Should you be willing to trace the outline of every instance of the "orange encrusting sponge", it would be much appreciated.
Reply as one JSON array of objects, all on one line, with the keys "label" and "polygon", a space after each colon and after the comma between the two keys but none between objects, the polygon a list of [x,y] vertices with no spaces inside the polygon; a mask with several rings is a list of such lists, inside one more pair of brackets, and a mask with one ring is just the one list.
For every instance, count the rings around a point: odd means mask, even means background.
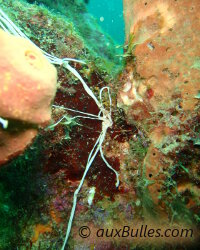
[{"label": "orange encrusting sponge", "polygon": [[9,122],[8,129],[4,130],[0,125],[0,165],[12,157],[22,152],[25,148],[37,134],[37,127],[47,125],[51,118],[51,104],[56,93],[57,75],[55,67],[51,65],[42,53],[36,46],[26,39],[8,34],[2,30],[0,30],[0,117],[13,122]]},{"label": "orange encrusting sponge", "polygon": [[11,35],[1,30],[0,33],[0,106],[0,117],[9,118],[25,121],[31,123],[42,124],[48,122],[51,118],[51,111],[50,104],[56,92],[56,87],[57,75],[55,67],[51,65],[38,48],[29,41],[23,38]]}]

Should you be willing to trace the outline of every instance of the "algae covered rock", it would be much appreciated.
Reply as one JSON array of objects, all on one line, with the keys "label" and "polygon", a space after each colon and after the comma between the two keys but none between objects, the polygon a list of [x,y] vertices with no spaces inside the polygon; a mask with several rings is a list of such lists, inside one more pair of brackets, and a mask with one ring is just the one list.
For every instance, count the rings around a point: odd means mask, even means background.
[{"label": "algae covered rock", "polygon": [[[124,0],[127,39],[124,48],[125,67],[116,73],[120,66],[114,44],[106,34],[102,33],[86,10],[84,2],[80,0],[58,1],[0,1],[2,8],[8,15],[38,47],[51,54],[60,58],[68,57],[84,60],[87,64],[81,64],[75,60],[68,63],[79,72],[97,98],[102,87],[109,86],[112,99],[112,127],[108,130],[102,149],[108,163],[120,174],[120,185],[116,187],[116,176],[106,165],[99,154],[97,154],[78,196],[75,216],[67,245],[67,249],[168,249],[196,247],[200,217],[199,210],[199,155],[199,61],[198,52],[199,48],[198,23],[199,2],[194,0],[190,1],[154,0],[150,1]],[[57,89],[52,110],[52,126],[41,129],[34,143],[19,157],[1,167],[0,176],[0,249],[61,249],[73,202],[73,198],[84,172],[89,155],[101,133],[102,125],[101,121],[93,119],[82,119],[74,110],[95,115],[99,115],[99,107],[88,95],[78,79],[61,65],[57,67],[58,76]],[[106,110],[110,108],[109,95],[103,92],[101,99]],[[171,237],[154,234],[169,231],[175,234]],[[186,233],[188,237],[176,237],[177,233]],[[91,230],[87,239],[83,237],[88,230],[86,226]]]},{"label": "algae covered rock", "polygon": [[[124,108],[127,116],[127,121],[131,124],[135,124],[141,132],[148,143],[146,155],[140,162],[142,164],[140,176],[143,181],[143,194],[148,194],[151,198],[155,206],[161,213],[165,212],[169,217],[169,214],[179,221],[184,217],[185,222],[199,220],[199,195],[193,190],[199,190],[199,183],[200,179],[199,172],[200,163],[199,158],[199,149],[198,145],[194,143],[197,139],[199,133],[200,105],[198,97],[199,89],[200,74],[198,66],[198,60],[200,39],[199,32],[199,16],[200,4],[198,0],[188,1],[160,1],[155,0],[149,1],[138,1],[124,0],[124,14],[126,25],[126,44],[127,62],[125,70],[121,77],[123,85],[118,95],[118,106]],[[175,200],[178,199],[182,205],[178,205]],[[187,208],[190,210],[189,214],[186,212]],[[190,212],[194,211],[193,215]]]},{"label": "algae covered rock", "polygon": [[[86,163],[88,155],[99,135],[101,125],[100,121],[76,121],[72,118],[74,114],[69,114],[61,108],[53,107],[52,112],[52,124],[57,122],[64,115],[68,117],[67,121],[52,129],[42,127],[33,144],[20,156],[1,167],[0,178],[1,182],[0,199],[0,217],[0,249],[13,249],[17,247],[21,249],[31,248],[36,249],[59,249],[62,245],[69,214],[72,204],[74,188],[78,185]],[[73,23],[62,15],[49,10],[43,5],[29,4],[24,1],[0,1],[2,9],[9,17],[24,33],[30,39],[40,48],[47,52],[60,58],[68,57],[84,59],[88,64],[84,66],[76,62],[70,62],[73,67],[82,74],[95,94],[98,95],[100,87],[113,83],[113,75],[107,73],[116,67],[111,59],[115,57],[102,39],[100,45],[102,52],[109,56],[101,59],[101,54],[99,50],[95,52],[80,35]],[[62,67],[57,67],[58,76],[57,91],[54,102],[57,106],[63,106],[90,113],[98,114],[99,110],[95,103],[87,94],[75,76]],[[77,211],[80,217],[87,220],[88,216],[92,217],[91,213],[87,207],[87,198],[88,186],[98,185],[97,193],[101,200],[105,193],[112,196],[116,193],[115,180],[99,156],[94,169],[89,176],[89,184],[84,184],[83,191],[86,202],[83,207],[79,201]],[[28,118],[27,126],[32,128],[32,118],[34,118],[33,129],[37,132],[37,122],[41,119],[42,126],[49,120],[50,116],[42,111],[35,114],[35,106],[39,109],[43,107],[44,101],[39,105],[30,105],[29,101],[21,106],[25,109],[32,108],[31,112],[25,112],[26,118],[21,122],[25,123]],[[41,99],[46,99],[45,92],[41,95],[43,88],[39,85],[40,74],[31,72],[35,84],[31,85],[31,80],[26,74],[23,79],[25,86],[22,90],[26,92],[26,87],[30,86],[31,93],[29,97]],[[36,71],[42,68],[43,59],[39,60],[40,56],[31,47],[25,55],[25,62]],[[45,74],[44,79],[48,91],[48,79],[55,80],[55,69],[50,64],[49,69]],[[20,78],[19,73],[23,73],[27,68],[23,66],[20,72],[16,71],[15,80]],[[18,90],[10,92],[13,96],[19,94]],[[21,105],[14,98],[12,105]],[[26,43],[22,48],[15,53],[26,50]],[[101,177],[107,172],[108,181]],[[50,98],[55,86],[54,84],[48,96]],[[7,144],[10,138],[6,135],[4,139]],[[70,239],[70,248],[74,245],[73,239]],[[98,176],[99,181],[96,183],[94,175]],[[48,109],[51,103],[48,98]],[[14,144],[18,148],[17,139]],[[99,177],[99,169],[103,170]],[[103,34],[98,30],[98,36]],[[18,115],[15,119],[22,119]],[[15,89],[20,86],[13,85]],[[109,194],[110,189],[114,192]],[[20,101],[24,100],[22,95]],[[24,143],[21,136],[21,143]],[[38,95],[33,91],[38,91]]]}]

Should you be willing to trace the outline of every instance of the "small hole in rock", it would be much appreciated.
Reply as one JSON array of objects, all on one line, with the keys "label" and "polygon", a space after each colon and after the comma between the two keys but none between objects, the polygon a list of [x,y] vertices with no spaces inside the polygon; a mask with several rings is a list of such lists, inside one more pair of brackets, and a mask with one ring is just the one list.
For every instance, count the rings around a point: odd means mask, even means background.
[{"label": "small hole in rock", "polygon": [[180,104],[177,106],[181,109],[182,109],[182,105]]}]

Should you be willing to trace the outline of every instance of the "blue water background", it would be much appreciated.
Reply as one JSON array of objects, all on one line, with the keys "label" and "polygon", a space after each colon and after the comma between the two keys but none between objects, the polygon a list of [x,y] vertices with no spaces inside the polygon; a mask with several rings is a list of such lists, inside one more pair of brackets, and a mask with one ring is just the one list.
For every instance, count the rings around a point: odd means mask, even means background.
[{"label": "blue water background", "polygon": [[88,9],[91,14],[96,18],[98,23],[102,28],[105,32],[106,32],[114,39],[117,44],[123,44],[125,35],[124,34],[124,29],[123,8],[123,0],[89,0],[88,5]]}]

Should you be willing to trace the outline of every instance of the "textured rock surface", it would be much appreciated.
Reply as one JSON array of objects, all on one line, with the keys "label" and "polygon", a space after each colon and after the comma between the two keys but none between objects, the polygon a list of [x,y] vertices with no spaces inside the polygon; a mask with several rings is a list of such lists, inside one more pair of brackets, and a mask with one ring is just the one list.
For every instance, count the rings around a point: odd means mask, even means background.
[{"label": "textured rock surface", "polygon": [[56,76],[57,78],[56,70],[47,60],[39,50],[35,46],[25,39],[13,36],[1,30],[0,33],[0,49],[1,53],[0,60],[0,111],[0,116],[8,120],[8,128],[4,129],[0,128],[0,138],[1,142],[0,147],[0,164],[4,163],[10,158],[22,152],[31,141],[37,133],[37,126],[47,124],[51,118],[51,103],[54,97],[56,90]]},{"label": "textured rock surface", "polygon": [[[0,215],[0,249],[13,249],[17,247],[21,249],[61,249],[72,204],[73,194],[78,185],[84,170],[89,153],[98,137],[101,129],[101,122],[87,119],[80,119],[61,123],[52,130],[41,130],[34,143],[20,156],[1,167],[0,176]],[[82,59],[87,62],[87,66],[76,63],[69,63],[82,75],[97,97],[101,87],[113,85],[113,76],[106,71],[113,71],[113,63],[97,54],[85,44],[72,23],[64,16],[50,12],[43,6],[34,4],[30,5],[22,1],[9,0],[5,2],[0,0],[1,7],[35,44],[44,50],[58,57],[69,57]],[[126,210],[126,193],[124,199],[118,198],[114,203],[114,196],[118,191],[115,185],[115,175],[105,164],[98,154],[87,177],[78,200],[75,218],[67,249],[91,248],[96,240],[99,249],[105,246],[114,247],[112,242],[105,243],[103,239],[91,238],[83,242],[78,234],[79,226],[91,224],[91,230],[95,229],[108,221],[113,225],[113,216],[117,213],[118,207],[122,203],[120,211],[121,216],[120,223],[125,218],[122,210],[126,211],[127,220],[131,217],[133,209],[131,205]],[[89,113],[98,114],[99,110],[92,98],[88,96],[81,84],[72,74],[62,67],[57,67],[59,84],[53,104],[59,105]],[[124,125],[120,115],[114,114],[121,121],[115,122],[115,126],[109,134],[115,146],[120,141],[126,142],[132,133],[131,128]],[[63,115],[67,115],[70,121],[70,117],[77,116],[73,112],[69,113],[59,108],[53,108],[53,123],[59,120]],[[119,153],[105,157],[115,169],[119,169],[120,149],[126,148],[119,144]],[[92,206],[87,205],[89,192],[93,187],[97,188]],[[75,16],[81,23],[79,13],[83,11],[83,7],[77,12],[63,6],[62,10]],[[113,54],[102,39],[103,54]],[[83,27],[87,35],[88,21],[84,19]],[[93,36],[97,33],[96,26],[92,24]],[[105,105],[109,107],[109,100],[105,94]],[[72,5],[83,1],[66,1]],[[133,198],[134,192],[130,193],[130,197]],[[124,130],[122,135],[120,129]]]},{"label": "textured rock surface", "polygon": [[[170,93],[161,91],[167,84],[163,85],[157,80],[159,84],[154,85],[153,81],[157,75],[149,81],[151,85],[147,87],[148,76],[145,72],[157,72],[154,66],[159,67],[158,60],[162,66],[162,53],[151,58],[157,45],[151,41],[146,51],[145,39],[140,45],[135,46],[137,34],[129,36],[127,31],[127,43],[125,47],[126,68],[120,76],[120,80],[107,72],[113,71],[112,65],[99,55],[98,59],[91,48],[87,46],[77,33],[73,23],[56,12],[52,13],[43,6],[31,5],[21,1],[9,0],[5,2],[0,0],[1,6],[27,35],[44,50],[59,57],[71,57],[87,60],[88,65],[82,65],[75,63],[70,63],[83,77],[97,97],[102,86],[109,86],[112,94],[112,110],[113,126],[108,132],[103,147],[105,156],[110,165],[120,173],[120,185],[118,190],[115,185],[115,175],[105,164],[98,154],[87,176],[78,198],[76,212],[69,239],[67,249],[170,249],[186,249],[187,239],[190,245],[195,242],[196,238],[140,237],[131,238],[115,237],[115,230],[112,237],[97,237],[95,232],[101,228],[108,229],[111,234],[112,229],[122,230],[124,225],[129,225],[135,231],[146,225],[152,229],[181,228],[193,228],[200,223],[199,204],[199,162],[200,156],[198,142],[198,103],[195,111],[182,110],[181,105],[183,98]],[[69,120],[77,114],[58,108],[53,108],[53,118],[55,124],[65,114],[68,118],[67,122],[62,122],[52,130],[41,130],[33,145],[27,149],[25,153],[7,164],[0,169],[0,249],[61,249],[72,205],[73,195],[81,179],[89,153],[98,137],[101,129],[101,122],[87,119]],[[58,78],[59,86],[54,100],[54,104],[98,115],[99,110],[92,99],[88,97],[79,81],[62,67],[58,67]],[[150,9],[159,15],[160,4],[170,3],[173,8],[172,2],[153,1],[153,6],[149,5],[150,1],[130,1],[128,11],[133,11],[133,4],[139,4],[145,13]],[[88,225],[92,234],[86,239],[82,239],[79,233],[80,227]],[[60,5],[62,12],[74,15],[79,22],[79,13]],[[95,189],[94,199],[91,205],[87,204],[90,192]],[[159,91],[155,92],[153,88],[160,88],[163,107],[158,100]],[[106,94],[103,99],[105,107],[109,107],[109,102]],[[82,22],[87,37],[87,19]],[[155,36],[155,42],[159,33],[163,43],[165,37],[158,31]],[[116,107],[116,97],[118,93],[118,104],[123,110]],[[72,5],[83,1],[66,1]],[[170,79],[172,93],[175,82]],[[135,16],[142,11],[138,6]],[[150,53],[144,58],[143,50]],[[171,61],[176,60],[176,54],[172,55]],[[135,23],[131,16],[130,27]],[[153,34],[146,29],[144,34]],[[198,68],[198,60],[193,67]],[[106,44],[100,46],[107,50]],[[145,2],[149,6],[145,11]],[[175,39],[179,32],[174,32]],[[169,42],[173,45],[171,36]],[[198,44],[193,44],[194,50]],[[79,9],[83,14],[83,8]],[[142,32],[142,28],[137,32]]]},{"label": "textured rock surface", "polygon": [[[142,168],[141,175],[144,179],[147,187],[154,203],[162,209],[170,198],[166,191],[171,192],[172,189],[168,190],[170,180],[175,178],[177,187],[191,185],[199,190],[199,175],[198,170],[200,165],[199,158],[199,110],[200,76],[199,69],[200,32],[199,28],[200,24],[199,18],[200,4],[198,0],[187,1],[157,0],[142,1],[138,0],[124,0],[126,28],[127,49],[126,53],[127,59],[127,64],[124,72],[121,77],[123,86],[118,96],[118,106],[123,108],[126,112],[128,122],[137,126],[141,131],[149,144],[146,156],[142,161]],[[189,188],[185,188],[189,193],[188,198],[194,201],[193,208],[199,204],[199,197]],[[183,190],[180,194],[184,196]],[[163,202],[164,197],[168,198]],[[190,155],[190,161],[188,155]]]}]

